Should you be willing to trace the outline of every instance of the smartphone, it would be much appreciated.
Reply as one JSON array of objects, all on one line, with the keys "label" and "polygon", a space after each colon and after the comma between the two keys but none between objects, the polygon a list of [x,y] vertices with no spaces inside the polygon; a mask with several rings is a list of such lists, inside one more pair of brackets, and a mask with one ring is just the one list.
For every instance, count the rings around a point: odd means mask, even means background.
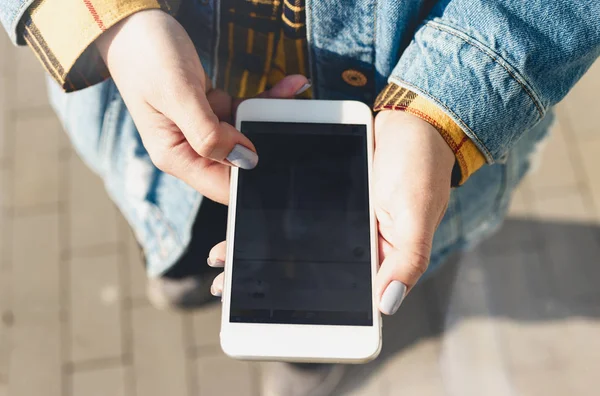
[{"label": "smartphone", "polygon": [[373,120],[370,108],[359,102],[347,101],[250,99],[242,103],[237,110],[236,127],[255,144],[259,157],[258,165],[252,170],[232,169],[228,222],[222,321],[220,338],[222,349],[230,356],[238,359],[357,363],[369,361],[377,356],[381,347],[381,318],[373,297],[373,284],[378,265],[376,222],[371,199],[371,166],[373,158]]}]

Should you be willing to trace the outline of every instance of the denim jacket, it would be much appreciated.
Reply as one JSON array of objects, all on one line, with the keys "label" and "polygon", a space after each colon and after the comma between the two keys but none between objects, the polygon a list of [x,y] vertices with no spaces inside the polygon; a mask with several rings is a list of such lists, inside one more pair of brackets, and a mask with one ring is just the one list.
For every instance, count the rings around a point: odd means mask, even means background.
[{"label": "denim jacket", "polygon": [[[389,81],[413,90],[435,102],[462,128],[484,154],[489,164],[469,179],[465,185],[453,191],[450,207],[434,241],[433,263],[450,251],[478,240],[499,224],[505,212],[511,192],[527,169],[529,156],[550,125],[550,109],[562,99],[600,54],[600,0],[442,0],[438,2],[423,0],[307,0],[306,7],[310,70],[315,98],[328,99],[352,99],[370,103]],[[170,203],[168,196],[153,203],[174,234],[173,241],[163,243],[154,256],[152,241],[144,241],[144,235],[163,235],[165,225],[158,220],[151,224],[132,214],[135,205],[125,192],[127,170],[119,169],[119,176],[110,161],[99,157],[98,151],[73,133],[84,128],[102,133],[124,134],[126,129],[136,130],[125,109],[113,104],[120,98],[110,81],[67,96],[53,89],[53,103],[83,158],[104,177],[110,192],[132,224],[148,255],[150,272],[155,275],[165,270],[185,248],[190,239],[189,222],[201,199],[198,193],[180,188],[190,196],[190,212],[169,216],[174,210],[168,205],[181,205],[180,199]],[[216,45],[219,39],[218,22],[219,0],[199,1],[194,3],[180,20],[193,40],[207,72],[215,79]],[[19,19],[32,0],[0,0],[0,18],[15,43]],[[367,77],[367,86],[355,88],[344,81],[341,74],[348,69],[358,70]],[[102,155],[116,158],[124,144],[113,144],[109,150],[104,146]],[[156,188],[160,196],[161,187],[149,179],[147,188]],[[106,120],[115,122],[113,133],[106,125]],[[109,111],[119,111],[120,116],[106,117]]]},{"label": "denim jacket", "polygon": [[[307,0],[307,18],[311,73],[316,98],[355,99],[370,103],[389,80],[417,91],[436,102],[459,124],[485,155],[489,163],[501,158],[521,135],[541,120],[549,108],[560,101],[600,54],[600,1],[594,0],[444,0],[436,2],[428,0]],[[198,36],[193,38],[208,70],[214,70],[215,46],[218,35],[216,16],[219,0],[196,2],[193,31]],[[0,19],[15,42],[19,19],[32,0],[0,0]],[[346,84],[340,76],[348,68],[359,70],[368,77],[369,86],[357,88]]]}]

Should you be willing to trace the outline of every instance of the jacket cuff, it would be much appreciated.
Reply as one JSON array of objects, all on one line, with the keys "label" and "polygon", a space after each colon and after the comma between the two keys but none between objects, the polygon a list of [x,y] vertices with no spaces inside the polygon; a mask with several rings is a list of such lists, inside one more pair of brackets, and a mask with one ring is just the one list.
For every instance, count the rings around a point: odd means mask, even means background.
[{"label": "jacket cuff", "polygon": [[501,162],[522,133],[532,128],[544,115],[546,110],[535,91],[524,77],[500,55],[474,38],[457,29],[435,21],[430,21],[417,31],[413,41],[404,52],[391,74],[389,81],[419,94],[434,103],[458,125],[483,154],[488,163]]},{"label": "jacket cuff", "polygon": [[173,14],[177,5],[173,0],[57,0],[37,0],[29,8],[20,22],[20,30],[23,38],[52,77],[65,91],[70,92],[88,87],[109,77],[108,71],[93,42],[106,30],[128,16],[140,11],[150,9],[160,9]]},{"label": "jacket cuff", "polygon": [[408,89],[401,87],[394,83],[390,83],[379,95],[375,101],[374,110],[400,110],[414,115],[429,123],[438,131],[455,154],[456,164],[452,176],[452,186],[461,185],[476,171],[485,164],[485,157],[477,147],[458,125],[434,103],[420,95]]}]

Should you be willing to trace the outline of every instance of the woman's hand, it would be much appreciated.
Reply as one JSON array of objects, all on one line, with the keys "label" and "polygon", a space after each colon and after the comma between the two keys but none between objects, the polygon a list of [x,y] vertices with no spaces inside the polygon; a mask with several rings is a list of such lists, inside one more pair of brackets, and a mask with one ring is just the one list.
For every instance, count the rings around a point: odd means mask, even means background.
[{"label": "woman's hand", "polygon": [[[375,151],[373,173],[373,200],[378,221],[381,266],[376,278],[375,295],[382,313],[390,315],[396,312],[406,294],[417,282],[428,266],[434,234],[446,210],[450,194],[451,174],[455,159],[452,151],[436,129],[426,122],[408,113],[397,111],[384,111],[377,115],[375,126]],[[222,242],[211,249],[207,263],[214,267],[223,267],[225,259],[226,243]],[[221,295],[223,288],[223,274],[219,274],[213,283],[211,293]]]},{"label": "woman's hand", "polygon": [[375,151],[373,172],[374,200],[376,215],[379,225],[379,242],[381,266],[376,278],[375,298],[379,300],[379,308],[382,313],[390,315],[396,312],[406,294],[417,282],[428,267],[434,234],[443,217],[449,201],[451,182],[451,174],[455,159],[453,152],[437,130],[428,123],[413,115],[399,111],[384,111],[378,114],[375,124]]},{"label": "woman's hand", "polygon": [[[259,159],[251,141],[231,125],[238,102],[222,91],[213,89],[204,71],[193,43],[184,29],[173,17],[160,10],[147,10],[136,13],[120,22],[101,35],[95,42],[123,98],[154,164],[160,169],[184,181],[204,195],[218,202],[227,203],[229,191],[229,166],[233,165],[247,169],[253,168]],[[308,82],[304,76],[289,76],[261,97],[291,97]]]}]

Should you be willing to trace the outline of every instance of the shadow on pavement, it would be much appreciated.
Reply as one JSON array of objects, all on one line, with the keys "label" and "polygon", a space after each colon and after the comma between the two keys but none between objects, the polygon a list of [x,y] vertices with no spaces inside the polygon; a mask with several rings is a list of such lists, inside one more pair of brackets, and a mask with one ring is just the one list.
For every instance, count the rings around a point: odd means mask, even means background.
[{"label": "shadow on pavement", "polygon": [[439,336],[463,320],[474,317],[502,318],[511,321],[529,322],[538,321],[559,321],[577,317],[600,320],[600,289],[597,285],[600,280],[600,226],[593,224],[551,222],[520,219],[508,219],[498,233],[473,251],[465,254],[460,259],[452,259],[435,274],[415,288],[407,298],[397,316],[384,318],[383,348],[379,358],[368,364],[349,367],[344,382],[334,394],[342,395],[350,392],[364,382],[391,358],[422,339]]}]

